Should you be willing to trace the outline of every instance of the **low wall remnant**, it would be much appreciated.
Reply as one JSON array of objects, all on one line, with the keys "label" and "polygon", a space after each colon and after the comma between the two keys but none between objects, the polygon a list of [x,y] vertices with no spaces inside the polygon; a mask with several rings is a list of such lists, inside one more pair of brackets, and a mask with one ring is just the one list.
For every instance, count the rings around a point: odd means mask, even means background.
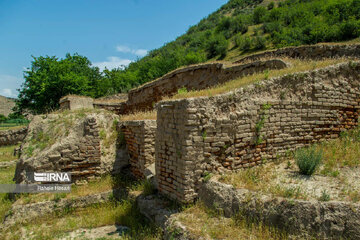
[{"label": "low wall remnant", "polygon": [[284,48],[258,53],[248,56],[242,58],[234,63],[238,63],[237,64],[254,61],[258,61],[259,59],[268,58],[280,58],[284,57],[305,59],[318,60],[329,58],[338,58],[345,57],[349,58],[353,57],[358,59],[360,56],[360,44],[340,45],[323,45],[319,44],[317,45],[307,45],[296,47],[290,47]]},{"label": "low wall remnant", "polygon": [[11,130],[0,131],[0,146],[13,145],[15,145],[22,141],[23,141],[26,136],[27,132],[27,127],[22,127],[22,128]]},{"label": "low wall remnant", "polygon": [[59,102],[60,106],[60,109],[65,110],[65,109],[69,110],[86,109],[93,109],[93,105],[94,99],[90,97],[73,95],[69,95],[62,97]]}]

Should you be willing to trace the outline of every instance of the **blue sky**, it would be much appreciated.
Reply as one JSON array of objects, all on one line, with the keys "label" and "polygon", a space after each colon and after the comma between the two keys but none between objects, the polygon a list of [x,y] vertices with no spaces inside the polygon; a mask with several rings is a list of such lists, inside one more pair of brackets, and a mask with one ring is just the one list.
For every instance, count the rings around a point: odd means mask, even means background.
[{"label": "blue sky", "polygon": [[20,87],[23,81],[23,71],[31,65],[32,56],[56,56],[62,58],[68,53],[78,53],[89,58],[92,63],[102,69],[106,66],[111,68],[126,64],[143,56],[150,50],[159,47],[186,32],[188,27],[195,24],[227,2],[226,0],[83,0],[0,0],[0,95],[11,97],[17,97],[16,89]]}]

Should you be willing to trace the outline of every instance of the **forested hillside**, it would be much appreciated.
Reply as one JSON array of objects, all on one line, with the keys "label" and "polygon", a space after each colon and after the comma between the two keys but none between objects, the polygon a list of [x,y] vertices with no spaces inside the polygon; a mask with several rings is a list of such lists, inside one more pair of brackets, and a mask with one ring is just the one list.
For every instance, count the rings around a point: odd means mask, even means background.
[{"label": "forested hillside", "polygon": [[[335,42],[344,41],[356,38],[360,35],[360,0],[288,0],[284,1],[252,0],[231,0],[218,10],[202,20],[196,25],[190,27],[186,33],[172,42],[166,44],[161,48],[150,51],[148,55],[123,69],[105,70],[102,74],[85,58],[79,62],[83,65],[87,65],[84,75],[76,65],[67,70],[65,81],[59,85],[70,84],[71,88],[65,86],[63,92],[57,92],[56,97],[50,100],[46,100],[51,95],[43,96],[36,91],[28,91],[32,87],[38,87],[45,94],[46,90],[41,82],[49,80],[43,76],[47,74],[38,65],[25,73],[25,83],[20,93],[18,107],[25,108],[29,107],[37,112],[42,112],[56,108],[59,95],[71,94],[79,94],[97,97],[127,91],[146,82],[153,80],[179,67],[211,60],[231,59],[247,53],[265,49],[306,44],[314,44],[320,42]],[[73,84],[68,81],[71,75],[75,76],[80,84]],[[70,62],[77,58],[68,54]],[[39,107],[38,101],[46,101]],[[84,79],[89,74],[91,75],[88,80]],[[33,65],[38,63],[35,58]],[[64,78],[58,76],[59,81]]]}]

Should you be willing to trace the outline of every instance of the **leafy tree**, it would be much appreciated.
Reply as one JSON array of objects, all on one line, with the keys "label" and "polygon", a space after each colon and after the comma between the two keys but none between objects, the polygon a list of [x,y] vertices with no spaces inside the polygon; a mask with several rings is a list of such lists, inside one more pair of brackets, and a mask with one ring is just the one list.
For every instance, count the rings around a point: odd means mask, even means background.
[{"label": "leafy tree", "polygon": [[275,7],[275,3],[274,2],[270,2],[267,6],[267,9],[270,10],[274,8]]},{"label": "leafy tree", "polygon": [[209,59],[214,57],[216,56],[220,56],[220,58],[222,58],[226,56],[228,47],[228,42],[223,35],[213,35],[208,44],[207,50]]},{"label": "leafy tree", "polygon": [[91,62],[85,57],[75,54],[73,55],[67,54],[64,59],[59,59],[54,56],[52,57],[33,57],[30,70],[24,72],[25,81],[20,89],[17,103],[18,111],[22,111],[27,109],[37,114],[47,112],[57,108],[59,100],[62,96],[69,94],[77,94],[95,97],[104,94],[103,92],[99,92],[97,88],[101,82],[101,75],[97,67],[91,67]]},{"label": "leafy tree", "polygon": [[250,37],[246,36],[244,36],[238,35],[236,39],[236,44],[240,49],[244,51],[249,51],[247,50],[251,49],[251,41]]},{"label": "leafy tree", "polygon": [[253,14],[253,20],[255,24],[258,24],[263,22],[264,17],[267,12],[266,8],[261,6],[257,7],[256,7]]},{"label": "leafy tree", "polygon": [[265,38],[261,36],[257,36],[255,39],[254,43],[254,47],[256,50],[260,50],[265,48],[266,46],[266,40]]}]

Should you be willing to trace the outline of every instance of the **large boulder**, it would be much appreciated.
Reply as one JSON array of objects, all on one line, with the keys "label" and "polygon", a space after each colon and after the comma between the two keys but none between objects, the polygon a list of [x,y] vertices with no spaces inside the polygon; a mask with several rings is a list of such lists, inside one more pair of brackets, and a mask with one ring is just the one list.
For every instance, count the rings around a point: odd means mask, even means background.
[{"label": "large boulder", "polygon": [[118,116],[105,110],[95,109],[97,110],[88,110],[66,111],[58,113],[36,116],[29,125],[28,133],[21,147],[21,152],[20,159],[16,167],[15,179],[16,183],[33,183],[31,173],[36,172],[70,172],[72,177],[72,182],[78,183],[97,178],[101,175],[107,173],[112,173],[120,171],[122,167],[128,164],[128,156],[125,147],[121,147],[117,130]]}]

